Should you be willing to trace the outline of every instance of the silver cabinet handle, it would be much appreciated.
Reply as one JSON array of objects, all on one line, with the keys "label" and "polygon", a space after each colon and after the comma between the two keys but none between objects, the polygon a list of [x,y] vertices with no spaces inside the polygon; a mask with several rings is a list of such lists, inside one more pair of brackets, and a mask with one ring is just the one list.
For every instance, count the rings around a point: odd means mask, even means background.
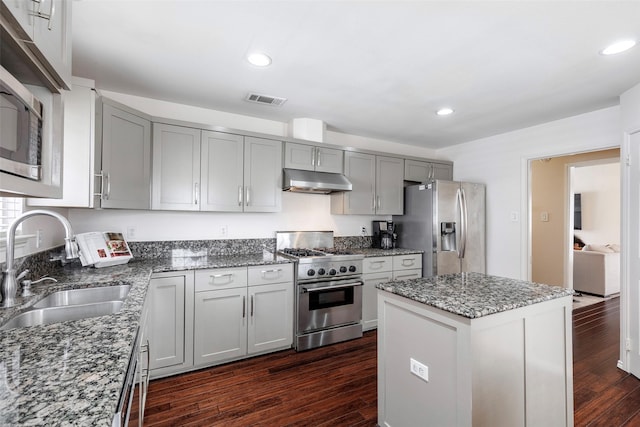
[{"label": "silver cabinet handle", "polygon": [[243,201],[243,190],[242,186],[238,186],[238,206],[241,206]]},{"label": "silver cabinet handle", "polygon": [[245,200],[246,198],[246,206],[249,206],[250,204],[250,188],[248,185],[245,192],[246,194]]},{"label": "silver cabinet handle", "polygon": [[246,296],[243,296],[242,311],[242,317],[245,318],[246,316]]},{"label": "silver cabinet handle", "polygon": [[316,148],[314,147],[312,147],[311,156],[311,166],[315,166],[316,162]]},{"label": "silver cabinet handle", "polygon": [[106,193],[104,197],[105,200],[108,200],[110,196],[111,185],[110,176],[110,175],[108,171],[104,177],[104,180],[106,180]]},{"label": "silver cabinet handle", "polygon": [[376,212],[375,211],[376,203],[376,197],[377,196],[373,195],[372,200],[372,211]]},{"label": "silver cabinet handle", "polygon": [[377,209],[380,209],[381,206],[380,201],[380,196],[376,196],[376,201],[377,199],[376,206],[377,204]]},{"label": "silver cabinet handle", "polygon": [[52,23],[55,12],[55,7],[54,0],[51,0],[51,4],[49,14],[40,11],[42,4],[43,0],[32,0],[34,3],[38,3],[38,11],[31,12],[30,15],[43,19],[46,19],[48,22],[48,30],[51,31],[52,29]]},{"label": "silver cabinet handle", "polygon": [[104,172],[101,170],[99,174],[94,174],[95,177],[100,178],[100,190],[98,193],[94,193],[94,196],[98,196],[101,198],[99,199],[104,199]]},{"label": "silver cabinet handle", "polygon": [[250,315],[252,318],[254,315],[254,297],[252,294],[251,298],[251,302]]},{"label": "silver cabinet handle", "polygon": [[228,273],[224,274],[220,274],[210,275],[209,278],[210,276],[209,284],[214,285],[215,285],[215,280],[221,278],[227,278],[229,279],[225,282],[228,283],[232,283],[233,281],[233,273]]},{"label": "silver cabinet handle", "polygon": [[197,183],[194,183],[194,204],[197,205],[198,205],[198,203],[199,183],[195,182]]},{"label": "silver cabinet handle", "polygon": [[316,152],[316,166],[320,167],[321,165],[320,148],[318,147],[315,148]]},{"label": "silver cabinet handle", "polygon": [[403,267],[404,266],[413,266],[415,263],[415,259],[403,259],[401,263]]}]

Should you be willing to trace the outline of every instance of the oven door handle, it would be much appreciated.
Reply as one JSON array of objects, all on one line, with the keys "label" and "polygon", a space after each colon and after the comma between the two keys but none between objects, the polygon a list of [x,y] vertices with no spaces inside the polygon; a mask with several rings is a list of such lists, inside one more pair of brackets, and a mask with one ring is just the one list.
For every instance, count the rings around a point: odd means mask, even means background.
[{"label": "oven door handle", "polygon": [[345,288],[357,286],[363,286],[363,282],[355,282],[351,283],[345,284],[342,285],[330,286],[315,288],[308,288],[303,286],[302,289],[302,293],[330,290]]}]

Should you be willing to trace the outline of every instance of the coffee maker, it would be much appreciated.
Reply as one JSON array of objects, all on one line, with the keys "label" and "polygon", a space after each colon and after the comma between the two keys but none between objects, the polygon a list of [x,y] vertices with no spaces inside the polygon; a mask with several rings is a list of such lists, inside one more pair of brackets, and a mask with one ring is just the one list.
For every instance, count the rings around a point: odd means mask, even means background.
[{"label": "coffee maker", "polygon": [[390,249],[395,248],[397,236],[395,232],[395,226],[393,221],[373,221],[372,225],[373,237],[373,248]]}]

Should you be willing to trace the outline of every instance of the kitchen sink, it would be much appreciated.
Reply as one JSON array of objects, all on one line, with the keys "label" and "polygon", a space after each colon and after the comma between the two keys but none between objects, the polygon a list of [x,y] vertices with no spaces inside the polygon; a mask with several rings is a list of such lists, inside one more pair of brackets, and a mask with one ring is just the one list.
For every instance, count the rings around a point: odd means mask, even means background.
[{"label": "kitchen sink", "polygon": [[33,307],[36,308],[45,308],[67,306],[86,304],[90,304],[113,301],[123,301],[127,296],[131,288],[131,285],[118,285],[116,286],[105,286],[89,288],[68,290],[55,292],[38,301]]},{"label": "kitchen sink", "polygon": [[91,304],[73,305],[33,309],[21,313],[12,318],[5,324],[0,329],[1,330],[39,325],[44,325],[61,322],[101,316],[116,313],[122,308],[124,301],[105,301]]}]

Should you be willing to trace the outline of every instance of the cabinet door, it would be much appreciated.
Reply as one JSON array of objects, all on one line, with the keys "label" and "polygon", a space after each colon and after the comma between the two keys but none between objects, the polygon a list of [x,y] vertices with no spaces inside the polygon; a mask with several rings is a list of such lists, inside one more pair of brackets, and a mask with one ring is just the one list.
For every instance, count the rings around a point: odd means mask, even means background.
[{"label": "cabinet door", "polygon": [[199,209],[209,211],[241,212],[243,207],[243,136],[209,131],[202,131],[201,154],[202,154],[201,169],[201,194],[202,202]]},{"label": "cabinet door", "polygon": [[315,170],[320,172],[343,173],[344,163],[344,151],[338,149],[334,149],[321,147],[316,147],[316,165]]},{"label": "cabinet door", "polygon": [[376,285],[388,282],[392,280],[392,274],[391,270],[386,272],[367,274],[363,274],[363,283],[364,281],[362,300],[362,320],[363,330],[368,330],[376,328],[378,316],[377,311],[377,292]]},{"label": "cabinet door", "polygon": [[434,179],[447,180],[453,180],[453,165],[434,163],[432,165],[433,170],[432,174]]},{"label": "cabinet door", "polygon": [[185,304],[186,278],[182,275],[166,277],[152,278],[149,284],[149,290],[150,304],[148,326],[148,334],[150,346],[150,369],[163,368],[184,363],[185,359]]},{"label": "cabinet door", "polygon": [[165,210],[199,210],[200,198],[199,180],[200,176],[200,130],[186,127],[154,123],[153,130],[153,170],[152,193],[152,209]]},{"label": "cabinet door", "polygon": [[376,163],[374,155],[352,152],[345,152],[345,174],[352,183],[352,191],[332,194],[331,205],[332,203],[332,213],[353,214],[375,214],[375,171]]},{"label": "cabinet door", "polygon": [[245,137],[244,176],[245,193],[244,212],[279,212],[281,208],[282,180],[282,142],[252,137]]},{"label": "cabinet door", "polygon": [[33,41],[34,31],[34,22],[36,18],[33,15],[37,6],[36,2],[21,0],[2,0],[2,8],[6,7],[11,14],[12,19],[16,22],[11,22],[12,26],[17,30],[21,37],[23,37],[25,41]]},{"label": "cabinet door", "polygon": [[284,167],[287,168],[306,170],[314,170],[315,166],[315,153],[316,147],[308,145],[293,143],[285,143]]},{"label": "cabinet door", "polygon": [[432,164],[427,162],[406,159],[404,167],[404,180],[417,182],[424,183],[428,182],[432,177]]},{"label": "cabinet door", "polygon": [[293,336],[293,282],[255,286],[249,288],[249,321],[247,339],[248,353],[253,354],[265,352],[271,350],[291,347]]},{"label": "cabinet door", "polygon": [[404,163],[403,159],[394,158],[388,157],[376,156],[376,214],[383,215],[403,214],[404,186],[403,180],[404,176]]},{"label": "cabinet door", "polygon": [[244,356],[247,349],[247,287],[214,291],[196,292],[195,297],[194,353],[194,365],[210,364]]},{"label": "cabinet door", "polygon": [[[30,46],[35,55],[41,60],[63,88],[71,88],[71,2],[63,0],[40,0],[32,6],[42,14],[51,16],[43,18],[34,18],[34,44]],[[32,1],[23,1],[28,4]]]},{"label": "cabinet door", "polygon": [[103,191],[101,199],[101,208],[149,209],[150,203],[151,128],[150,121],[126,111],[105,103],[103,107],[102,140],[102,157]]}]

